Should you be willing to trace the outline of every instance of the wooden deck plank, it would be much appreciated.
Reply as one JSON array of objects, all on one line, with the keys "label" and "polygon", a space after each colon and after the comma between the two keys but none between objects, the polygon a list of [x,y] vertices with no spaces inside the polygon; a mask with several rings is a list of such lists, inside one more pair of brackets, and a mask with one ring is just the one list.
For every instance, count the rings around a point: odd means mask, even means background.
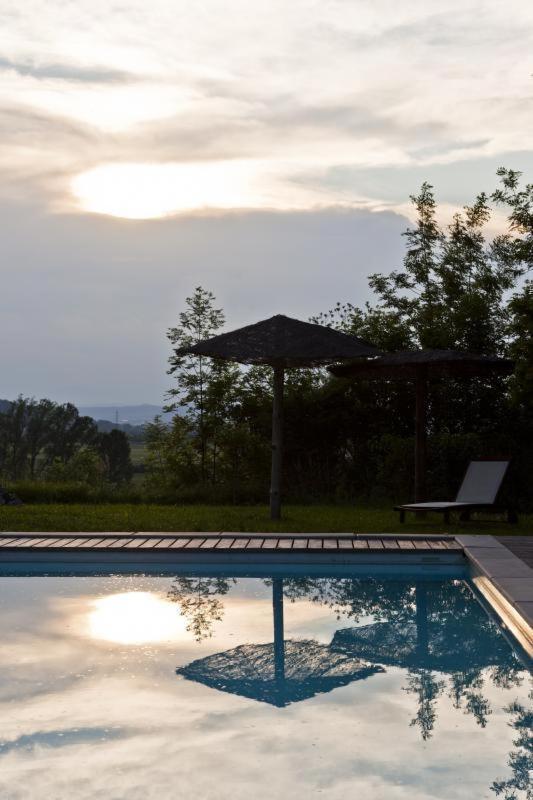
[{"label": "wooden deck plank", "polygon": [[101,537],[96,537],[84,539],[82,547],[85,548],[91,549],[99,546],[100,543],[105,540],[105,537],[99,536]]},{"label": "wooden deck plank", "polygon": [[217,542],[216,549],[230,549],[236,537],[220,537]]},{"label": "wooden deck plank", "polygon": [[154,549],[169,549],[174,542],[176,541],[177,537],[172,538],[164,537],[155,546],[154,544]]},{"label": "wooden deck plank", "polygon": [[12,537],[0,537],[0,548],[8,546],[10,542],[17,541],[18,537],[14,536],[16,537],[10,536]]},{"label": "wooden deck plank", "polygon": [[415,548],[414,543],[410,540],[398,539],[397,542],[400,549],[405,550],[414,550]]},{"label": "wooden deck plank", "polygon": [[385,537],[382,541],[384,548],[387,549],[398,550],[399,548],[398,540],[394,539],[385,539]]},{"label": "wooden deck plank", "polygon": [[133,536],[127,539],[118,539],[111,545],[112,549],[118,549],[135,550],[139,548],[145,541],[146,543],[148,537],[143,537]]},{"label": "wooden deck plank", "polygon": [[161,538],[157,538],[151,537],[147,539],[140,545],[140,548],[146,549],[150,548],[151,549],[156,548],[160,541],[162,541]]},{"label": "wooden deck plank", "polygon": [[435,550],[443,550],[447,549],[444,542],[441,540],[428,540],[430,549]]},{"label": "wooden deck plank", "polygon": [[30,547],[33,541],[31,537],[25,537],[23,538],[19,538],[14,540],[9,546],[10,548],[13,547],[17,548],[22,547]]},{"label": "wooden deck plank", "polygon": [[190,540],[191,537],[179,537],[174,540],[174,541],[170,547],[170,549],[184,549]]},{"label": "wooden deck plank", "polygon": [[41,537],[29,537],[25,539],[20,538],[12,543],[14,544],[18,541],[19,545],[22,541],[23,542],[22,546],[27,547],[37,547],[41,546],[44,542],[48,541],[49,537],[45,536]]},{"label": "wooden deck plank", "polygon": [[414,542],[415,549],[420,550],[426,550],[430,549],[428,541],[425,539],[415,539]]},{"label": "wooden deck plank", "polygon": [[371,538],[367,539],[367,545],[369,549],[374,550],[385,550],[382,540],[376,537],[377,538]]},{"label": "wooden deck plank", "polygon": [[199,536],[197,537],[191,537],[190,541],[185,545],[185,549],[200,549],[202,545],[206,538],[206,537]]},{"label": "wooden deck plank", "polygon": [[61,548],[86,548],[91,546],[86,543],[92,540],[88,540],[82,537],[76,539],[68,540],[61,544]]},{"label": "wooden deck plank", "polygon": [[215,547],[217,543],[217,539],[213,538],[206,538],[202,543],[200,546],[200,549],[205,550],[211,549]]},{"label": "wooden deck plank", "polygon": [[[49,537],[48,536],[40,540],[39,547],[51,547],[62,546],[58,544],[64,540],[60,536]],[[31,539],[19,539],[19,541],[8,546],[13,547],[27,547],[26,542],[31,541]]]},{"label": "wooden deck plank", "polygon": [[337,538],[329,537],[325,537],[323,541],[323,548],[326,550],[337,550],[338,548],[338,542]]},{"label": "wooden deck plank", "polygon": [[338,543],[339,549],[344,550],[353,550],[353,542],[356,540],[339,538]]},{"label": "wooden deck plank", "polygon": [[314,538],[309,538],[308,545],[308,549],[311,550],[319,550],[323,549],[323,542],[322,538],[312,537]]},{"label": "wooden deck plank", "polygon": [[278,538],[265,538],[262,547],[262,549],[276,549],[277,547],[278,542]]},{"label": "wooden deck plank", "polygon": [[357,538],[357,539],[354,538],[353,542],[352,540],[352,545],[353,549],[360,550],[368,550],[369,548],[369,543],[368,539],[361,539]]},{"label": "wooden deck plank", "polygon": [[292,549],[295,550],[303,550],[308,549],[308,539],[306,538],[295,538],[293,541],[293,545]]},{"label": "wooden deck plank", "polygon": [[276,550],[283,550],[292,549],[293,544],[293,540],[288,538],[279,538]]},{"label": "wooden deck plank", "polygon": [[231,544],[231,549],[246,549],[251,541],[249,537],[238,537],[234,539],[232,546]]},{"label": "wooden deck plank", "polygon": [[262,549],[264,541],[265,541],[264,537],[259,537],[255,536],[249,539],[249,543],[246,550],[256,551]]}]

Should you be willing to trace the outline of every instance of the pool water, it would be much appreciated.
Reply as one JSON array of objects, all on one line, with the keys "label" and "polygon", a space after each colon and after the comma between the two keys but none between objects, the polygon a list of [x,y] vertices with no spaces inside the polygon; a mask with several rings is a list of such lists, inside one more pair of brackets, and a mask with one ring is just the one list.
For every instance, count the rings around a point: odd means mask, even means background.
[{"label": "pool water", "polygon": [[5,800],[123,800],[193,798],[197,800],[299,800],[305,798],[384,800],[531,798],[531,730],[533,715],[530,671],[526,660],[477,600],[468,582],[460,578],[310,577],[253,578],[218,575],[59,577],[0,577],[0,799]]}]

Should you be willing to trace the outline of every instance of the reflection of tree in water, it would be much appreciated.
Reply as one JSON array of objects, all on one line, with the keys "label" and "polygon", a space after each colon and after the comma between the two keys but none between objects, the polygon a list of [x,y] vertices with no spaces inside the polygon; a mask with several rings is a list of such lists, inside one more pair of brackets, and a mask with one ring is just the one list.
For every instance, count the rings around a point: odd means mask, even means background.
[{"label": "reflection of tree in water", "polygon": [[[437,720],[437,700],[448,695],[454,708],[472,716],[478,725],[485,727],[493,710],[482,691],[488,684],[506,690],[522,684],[526,671],[495,624],[486,614],[466,584],[458,581],[429,582],[420,589],[403,581],[349,578],[299,578],[284,580],[283,595],[290,600],[303,599],[330,607],[339,619],[346,618],[358,623],[367,616],[374,620],[369,624],[337,631],[329,648],[333,654],[339,652],[386,666],[396,666],[408,670],[405,691],[417,699],[417,711],[410,724],[419,728],[423,740],[431,739]],[[198,641],[211,636],[214,623],[223,619],[223,603],[219,598],[229,591],[234,579],[176,577],[168,594],[169,599],[180,603],[182,612],[189,621],[187,628]],[[515,701],[504,709],[514,718],[510,724],[519,733],[508,761],[512,774],[510,779],[495,782],[491,788],[503,800],[533,800],[530,772],[533,767],[533,711]],[[422,617],[426,629],[421,629]],[[423,596],[423,615],[420,609]]]},{"label": "reflection of tree in water", "polygon": [[418,727],[424,740],[430,739],[437,720],[437,701],[446,692],[454,707],[473,717],[478,725],[485,727],[492,712],[490,703],[483,693],[484,685],[491,685],[504,689],[522,685],[525,670],[494,623],[486,614],[466,584],[461,581],[441,581],[415,585],[387,580],[350,578],[336,579],[299,578],[285,581],[285,593],[292,601],[303,598],[329,606],[340,620],[343,616],[357,623],[368,616],[375,620],[372,624],[336,631],[332,646],[379,664],[407,668],[408,676],[405,691],[417,698],[417,712],[411,724]]},{"label": "reflection of tree in water", "polygon": [[411,720],[410,727],[416,726],[419,727],[423,741],[431,737],[436,717],[436,700],[441,693],[445,685],[445,681],[437,680],[432,672],[427,670],[421,670],[419,671],[409,671],[408,680],[408,684],[405,688],[406,692],[416,695],[418,699],[418,704],[416,716]]},{"label": "reflection of tree in water", "polygon": [[224,611],[224,607],[219,597],[226,594],[235,580],[218,577],[183,577],[179,576],[174,579],[167,596],[170,601],[179,603],[182,615],[188,620],[187,631],[191,632],[197,642],[212,636],[213,628],[215,622],[221,621]]},{"label": "reflection of tree in water", "polygon": [[[491,789],[498,796],[503,796],[503,800],[517,800],[522,797],[526,800],[533,800],[533,707],[526,708],[515,700],[503,710],[512,715],[512,721],[508,724],[516,730],[518,734],[517,738],[513,740],[513,744],[516,749],[509,754],[508,764],[512,773],[511,779],[493,782]],[[529,694],[529,699],[533,701],[533,690]]]}]

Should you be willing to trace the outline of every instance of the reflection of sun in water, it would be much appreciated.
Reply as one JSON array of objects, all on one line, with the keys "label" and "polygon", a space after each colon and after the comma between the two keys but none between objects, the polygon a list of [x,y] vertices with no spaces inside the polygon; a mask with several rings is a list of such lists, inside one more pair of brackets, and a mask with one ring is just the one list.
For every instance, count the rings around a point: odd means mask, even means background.
[{"label": "reflection of sun in water", "polygon": [[101,165],[77,176],[72,183],[72,191],[80,206],[87,211],[134,219],[147,219],[161,217],[174,213],[205,209],[256,208],[266,204],[257,187],[257,167],[252,161],[222,161],[154,164],[146,163],[115,163]]},{"label": "reflection of sun in water", "polygon": [[186,621],[180,613],[180,608],[175,603],[171,603],[157,595],[149,592],[126,592],[111,595],[92,601],[93,610],[89,613],[89,632],[92,637],[122,644],[140,644],[180,639],[186,637]]}]

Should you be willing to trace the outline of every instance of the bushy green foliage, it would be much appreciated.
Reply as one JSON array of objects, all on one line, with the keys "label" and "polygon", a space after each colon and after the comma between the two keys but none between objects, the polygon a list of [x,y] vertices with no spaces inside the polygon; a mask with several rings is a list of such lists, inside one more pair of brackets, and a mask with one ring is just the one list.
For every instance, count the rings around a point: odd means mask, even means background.
[{"label": "bushy green foliage", "polygon": [[[101,484],[93,485],[85,482],[75,481],[27,481],[8,482],[7,486],[12,491],[25,503],[32,504],[60,504],[96,504],[109,503],[116,504],[127,503],[131,504],[145,502],[146,498],[145,493],[128,486],[118,488],[109,484]],[[2,513],[6,510],[2,507]]]},{"label": "bushy green foliage", "polygon": [[92,418],[80,416],[76,407],[69,403],[61,405],[48,400],[18,397],[14,402],[8,403],[6,409],[0,415],[0,481],[38,481],[59,484],[85,484],[94,488],[104,483],[119,484],[130,481],[132,472],[129,440],[124,432],[116,430],[100,434]]}]

